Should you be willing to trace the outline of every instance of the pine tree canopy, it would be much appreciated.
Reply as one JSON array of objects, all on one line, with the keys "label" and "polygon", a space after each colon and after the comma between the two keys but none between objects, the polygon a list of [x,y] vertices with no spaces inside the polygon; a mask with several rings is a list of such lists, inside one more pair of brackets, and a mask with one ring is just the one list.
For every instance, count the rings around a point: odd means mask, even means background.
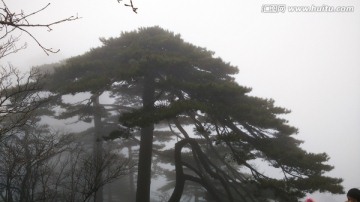
[{"label": "pine tree canopy", "polygon": [[[307,152],[300,147],[302,142],[294,137],[298,132],[297,128],[289,125],[282,115],[290,113],[287,109],[275,106],[274,100],[261,98],[249,95],[251,89],[240,85],[235,81],[234,77],[239,71],[237,67],[225,62],[221,58],[215,57],[213,52],[186,42],[179,35],[158,27],[148,27],[129,32],[123,32],[118,38],[101,39],[102,46],[95,48],[84,54],[67,60],[65,65],[57,68],[49,86],[55,91],[65,94],[83,92],[89,92],[96,94],[109,91],[125,105],[133,109],[123,111],[119,119],[124,126],[132,128],[141,128],[162,123],[168,123],[172,128],[177,128],[178,136],[183,139],[192,138],[196,139],[203,150],[215,154],[207,157],[214,161],[218,169],[228,173],[229,180],[224,182],[235,188],[228,192],[234,196],[228,198],[235,201],[243,199],[241,195],[251,195],[248,200],[261,201],[265,199],[273,199],[279,201],[294,201],[314,191],[329,192],[336,194],[343,193],[342,179],[329,177],[324,174],[332,170],[333,166],[326,164],[330,157],[324,153],[317,154]],[[262,165],[273,167],[279,171],[279,175],[275,176],[270,173],[265,172],[255,164],[262,161]],[[183,130],[185,126],[190,126],[195,130],[191,132]],[[152,94],[145,103],[146,94]],[[203,180],[207,176],[199,176]]]}]

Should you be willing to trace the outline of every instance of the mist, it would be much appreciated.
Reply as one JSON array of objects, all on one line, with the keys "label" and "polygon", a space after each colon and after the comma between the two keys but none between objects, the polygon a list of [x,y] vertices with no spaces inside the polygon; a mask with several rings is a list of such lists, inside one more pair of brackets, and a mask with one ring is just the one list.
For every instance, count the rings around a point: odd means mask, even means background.
[{"label": "mist", "polygon": [[[265,12],[262,7],[275,2],[263,1],[201,1],[141,1],[133,0],[134,5],[138,8],[136,15],[130,8],[115,0],[69,1],[40,0],[36,1],[17,0],[7,2],[8,7],[18,11],[30,12],[38,9],[50,2],[51,4],[45,11],[30,18],[35,22],[46,22],[78,14],[80,19],[72,22],[68,22],[53,26],[50,32],[45,29],[38,28],[30,31],[45,47],[60,49],[58,53],[46,55],[33,39],[23,33],[22,42],[28,44],[26,49],[1,59],[0,65],[10,64],[24,71],[29,70],[33,67],[51,63],[57,63],[72,57],[80,55],[101,45],[99,38],[119,37],[122,32],[135,30],[141,27],[158,26],[180,35],[185,41],[215,52],[216,56],[239,68],[240,72],[234,77],[237,82],[252,89],[251,95],[275,100],[275,105],[290,109],[291,113],[284,116],[291,125],[299,129],[296,138],[303,141],[301,147],[309,152],[326,153],[330,156],[329,164],[336,167],[327,175],[344,179],[343,185],[346,193],[352,187],[360,188],[358,171],[360,170],[360,56],[360,1],[323,0],[319,1],[295,1],[295,0],[276,2],[287,7],[294,6],[317,6],[326,5],[334,7],[353,7],[354,11],[344,12]],[[308,194],[316,201],[336,202],[346,200],[346,195],[332,195],[328,193]],[[67,123],[47,119],[46,122],[65,130],[78,131],[87,129],[87,124],[72,129]],[[101,103],[110,103],[111,99],[107,95],[102,98]],[[74,98],[70,94],[67,99]]]}]

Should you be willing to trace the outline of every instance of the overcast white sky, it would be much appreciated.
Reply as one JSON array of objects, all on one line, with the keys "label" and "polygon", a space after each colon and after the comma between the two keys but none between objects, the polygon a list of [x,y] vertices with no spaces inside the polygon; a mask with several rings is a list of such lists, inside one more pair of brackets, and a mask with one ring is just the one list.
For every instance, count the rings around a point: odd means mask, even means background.
[{"label": "overcast white sky", "polygon": [[[331,158],[330,163],[336,167],[329,175],[344,178],[344,185],[346,190],[353,187],[360,187],[360,67],[360,0],[280,0],[276,1],[266,0],[245,0],[241,1],[231,0],[214,1],[210,0],[150,0],[133,0],[134,6],[139,7],[138,14],[134,14],[131,9],[120,4],[115,0],[64,0],[60,1],[50,0],[7,0],[8,7],[15,11],[22,9],[26,12],[31,12],[51,2],[51,6],[40,14],[33,18],[33,22],[47,22],[77,14],[83,18],[77,21],[54,26],[51,32],[40,29],[33,30],[34,34],[44,46],[62,50],[59,53],[47,56],[27,37],[29,48],[15,55],[2,59],[1,64],[9,62],[22,69],[27,69],[32,66],[58,61],[72,56],[81,54],[93,47],[100,46],[99,37],[117,37],[123,31],[129,31],[141,27],[158,25],[181,35],[187,41],[196,45],[208,48],[228,62],[239,67],[240,71],[236,78],[239,83],[253,88],[253,95],[275,99],[277,105],[291,109],[292,113],[286,117],[291,124],[299,128],[300,132],[298,138],[305,141],[302,147],[311,152],[327,152]],[[353,6],[354,12],[289,12],[290,6]],[[262,6],[275,3],[284,5],[286,10],[279,13],[262,13]],[[320,196],[313,196],[318,201],[345,201],[345,196]]]}]

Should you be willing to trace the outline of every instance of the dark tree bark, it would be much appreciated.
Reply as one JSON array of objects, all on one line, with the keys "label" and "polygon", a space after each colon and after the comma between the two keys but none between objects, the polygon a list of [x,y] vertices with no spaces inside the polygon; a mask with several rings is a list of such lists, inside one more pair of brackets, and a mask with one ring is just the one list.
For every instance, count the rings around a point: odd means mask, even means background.
[{"label": "dark tree bark", "polygon": [[[139,156],[138,173],[137,185],[136,198],[136,202],[149,202],[150,200],[151,173],[152,153],[153,139],[153,135],[154,125],[150,124],[141,128],[141,135]],[[144,80],[143,99],[143,106],[145,110],[152,110],[154,106],[155,89],[154,82],[154,77],[150,75],[151,76],[145,76]]]},{"label": "dark tree bark", "polygon": [[[198,183],[204,187],[212,196],[216,201],[222,201],[220,196],[217,192],[215,187],[206,178],[201,172],[205,172],[211,175],[213,175],[216,173],[212,173],[211,169],[207,162],[208,160],[204,153],[201,150],[195,139],[187,138],[180,141],[175,144],[175,160],[176,178],[176,182],[174,190],[168,202],[179,202],[183,193],[186,179],[187,180]],[[186,144],[190,144],[191,148],[193,151],[194,157],[201,165],[205,169],[201,170],[196,170],[196,169],[190,165],[182,161],[181,154],[182,149]],[[183,169],[183,165],[185,165],[189,168],[191,167],[194,172],[199,176],[197,177],[190,175],[184,173]],[[228,200],[225,196],[224,201],[233,201],[231,194],[228,196]],[[219,175],[215,177],[221,178]]]},{"label": "dark tree bark", "polygon": [[180,201],[182,195],[184,190],[185,182],[184,172],[183,172],[181,160],[181,150],[183,146],[188,142],[185,141],[181,141],[175,144],[175,160],[176,178],[176,182],[175,187],[171,196],[169,200],[169,202],[176,202]]},{"label": "dark tree bark", "polygon": [[[237,197],[241,197],[241,200],[238,198],[234,198],[234,188],[237,188],[227,184],[230,179],[227,175],[216,168],[216,167],[203,152],[200,147],[196,140],[191,138],[187,138],[180,141],[175,144],[175,157],[176,183],[172,194],[168,202],[179,202],[183,193],[186,181],[191,181],[199,184],[206,189],[211,196],[215,201],[227,201],[231,202],[236,201],[246,201],[252,202],[257,201],[251,196],[242,196],[239,192]],[[187,163],[182,160],[182,155],[181,151],[188,143],[193,153],[193,157],[196,162],[198,162],[198,166],[193,166]],[[195,176],[191,174],[185,174],[183,168],[184,166],[191,170],[195,173]],[[220,182],[223,190],[221,191],[212,184],[216,181]],[[213,180],[209,179],[212,178]]]},{"label": "dark tree bark", "polygon": [[[94,124],[95,128],[94,147],[94,151],[93,149],[94,155],[94,160],[95,166],[97,170],[94,172],[99,173],[101,174],[97,175],[96,174],[95,184],[97,185],[101,183],[102,181],[101,167],[102,163],[102,156],[103,151],[102,144],[102,136],[103,126],[101,120],[101,106],[99,102],[99,96],[100,95],[96,94],[92,97],[92,101],[94,106]],[[102,202],[103,200],[103,187],[100,187],[96,192],[94,196],[95,202]]]}]

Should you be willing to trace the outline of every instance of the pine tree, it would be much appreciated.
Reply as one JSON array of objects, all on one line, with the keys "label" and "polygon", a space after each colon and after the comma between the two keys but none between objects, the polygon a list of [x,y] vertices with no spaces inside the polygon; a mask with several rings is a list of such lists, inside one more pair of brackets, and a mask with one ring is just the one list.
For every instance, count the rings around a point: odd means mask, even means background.
[{"label": "pine tree", "polygon": [[[124,109],[120,115],[120,123],[141,133],[136,202],[150,201],[151,167],[154,131],[159,124],[167,123],[172,134],[181,139],[175,146],[175,162],[177,179],[175,190],[170,200],[178,201],[181,196],[185,181],[195,182],[203,186],[214,199],[220,198],[224,201],[259,201],[270,199],[281,201],[294,201],[304,196],[306,192],[327,191],[334,193],[342,193],[341,179],[324,176],[325,172],[331,171],[334,167],[326,164],[329,158],[325,153],[317,154],[306,152],[299,146],[302,142],[294,138],[298,131],[279,116],[289,113],[287,109],[275,106],[273,100],[260,98],[248,95],[252,89],[238,85],[232,76],[239,72],[237,67],[225,62],[220,58],[215,58],[213,52],[183,41],[180,36],[159,27],[151,27],[123,33],[118,38],[102,39],[103,46],[91,50],[85,54],[69,60],[63,71],[71,72],[71,77],[62,77],[55,73],[56,78],[68,81],[67,88],[93,92],[106,89],[112,92],[121,102],[117,108]],[[283,173],[282,177],[274,177],[260,171],[253,163],[258,160],[262,160]],[[191,149],[191,155],[186,156],[182,150],[184,148]],[[184,126],[191,126],[194,131],[189,131]],[[181,159],[190,159],[188,162]]]}]

